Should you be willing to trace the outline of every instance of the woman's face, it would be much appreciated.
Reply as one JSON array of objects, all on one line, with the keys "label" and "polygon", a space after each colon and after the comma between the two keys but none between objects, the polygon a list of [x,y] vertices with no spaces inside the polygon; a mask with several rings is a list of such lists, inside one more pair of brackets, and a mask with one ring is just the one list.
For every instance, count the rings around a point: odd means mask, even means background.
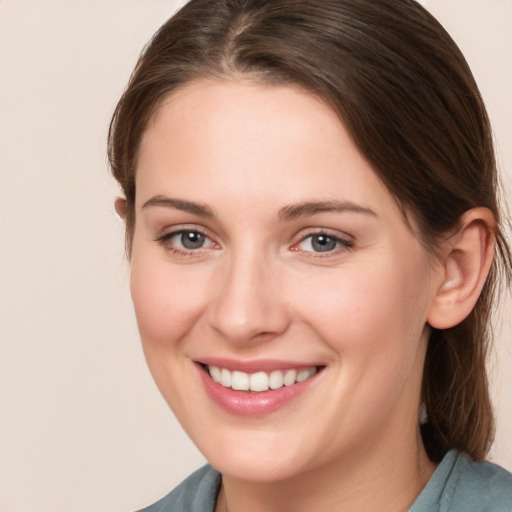
[{"label": "woman's face", "polygon": [[440,279],[433,263],[409,227],[397,204],[358,151],[335,114],[317,98],[290,87],[263,86],[232,81],[199,81],[189,85],[162,104],[142,139],[137,171],[136,223],[133,241],[131,289],[145,354],[155,382],[186,431],[211,463],[225,474],[253,481],[280,480],[318,468],[344,464],[380,450],[395,453],[397,448],[418,440],[417,415],[427,336],[426,317]]}]

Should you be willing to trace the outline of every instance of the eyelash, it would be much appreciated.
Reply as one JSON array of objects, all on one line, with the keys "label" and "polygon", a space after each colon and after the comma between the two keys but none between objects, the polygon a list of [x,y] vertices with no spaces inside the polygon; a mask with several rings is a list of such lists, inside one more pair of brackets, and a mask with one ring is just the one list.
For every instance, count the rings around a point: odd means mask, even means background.
[{"label": "eyelash", "polygon": [[186,229],[184,228],[164,234],[155,240],[161,244],[164,248],[166,250],[177,256],[190,257],[198,257],[204,255],[204,249],[211,248],[202,246],[195,249],[179,248],[175,247],[171,242],[173,238],[187,234],[193,234],[203,236],[205,241],[209,241],[211,247],[218,245],[206,234],[206,233],[199,229]]},{"label": "eyelash", "polygon": [[[203,255],[205,250],[218,246],[205,232],[199,229],[187,229],[183,228],[172,232],[166,233],[156,239],[165,249],[175,255],[185,257],[199,257]],[[309,233],[301,238],[298,242],[291,247],[291,250],[310,258],[325,258],[337,255],[341,252],[351,250],[354,246],[354,242],[329,233],[325,231],[319,231],[317,232]],[[170,242],[174,238],[184,234],[204,236],[204,241],[208,241],[211,243],[206,247],[202,246],[194,249],[178,248]],[[300,245],[310,239],[312,244],[315,237],[319,238],[324,237],[336,245],[332,250],[322,251],[306,250],[300,249]]]},{"label": "eyelash", "polygon": [[[328,258],[337,255],[341,252],[352,250],[354,246],[354,241],[337,236],[325,231],[319,231],[317,232],[309,233],[301,238],[299,242],[292,247],[292,250],[298,252],[306,257],[315,258]],[[309,239],[311,240],[310,244],[313,244],[313,239],[316,238],[324,237],[328,239],[336,245],[332,250],[324,251],[325,252],[300,249],[299,246]]]}]

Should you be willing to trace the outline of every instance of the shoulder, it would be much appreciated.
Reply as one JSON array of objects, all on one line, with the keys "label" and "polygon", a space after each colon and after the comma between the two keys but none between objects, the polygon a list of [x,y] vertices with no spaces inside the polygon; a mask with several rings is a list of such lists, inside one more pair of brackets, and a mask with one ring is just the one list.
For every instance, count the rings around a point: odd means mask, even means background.
[{"label": "shoulder", "polygon": [[475,462],[465,455],[459,453],[455,467],[456,477],[453,482],[453,496],[452,500],[454,504],[460,503],[468,508],[464,510],[503,512],[512,512],[512,474],[497,465],[487,462]]},{"label": "shoulder", "polygon": [[444,458],[425,488],[409,511],[412,512],[512,512],[512,474],[497,465],[487,462],[477,462],[470,459],[467,455],[451,451]]},{"label": "shoulder", "polygon": [[196,510],[204,512],[214,512],[217,496],[219,490],[221,478],[220,474],[209,465],[206,465],[193,473],[170,493],[166,496],[154,504],[139,511],[140,512],[188,512],[192,510]]}]

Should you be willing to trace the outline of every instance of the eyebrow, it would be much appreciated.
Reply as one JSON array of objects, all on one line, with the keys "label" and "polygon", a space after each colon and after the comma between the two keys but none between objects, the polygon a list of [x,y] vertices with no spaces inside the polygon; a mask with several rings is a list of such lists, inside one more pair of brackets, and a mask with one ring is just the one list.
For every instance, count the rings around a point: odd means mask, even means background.
[{"label": "eyebrow", "polygon": [[175,199],[160,195],[157,195],[147,201],[142,205],[142,209],[155,206],[171,208],[183,211],[206,218],[214,217],[213,211],[207,206],[203,204],[179,199]]},{"label": "eyebrow", "polygon": [[[295,220],[301,217],[309,216],[326,212],[336,212],[341,213],[348,212],[369,215],[378,218],[377,213],[370,208],[364,207],[348,201],[333,201],[311,201],[288,205],[280,209],[278,213],[278,219],[285,222]],[[179,210],[206,218],[212,218],[215,216],[212,209],[205,204],[158,195],[146,201],[142,206],[142,209],[156,206],[170,208]]]},{"label": "eyebrow", "polygon": [[279,211],[278,216],[281,221],[290,221],[304,216],[308,216],[326,212],[336,212],[341,213],[348,212],[369,215],[378,218],[377,213],[370,208],[364,207],[348,201],[309,201],[283,207]]}]

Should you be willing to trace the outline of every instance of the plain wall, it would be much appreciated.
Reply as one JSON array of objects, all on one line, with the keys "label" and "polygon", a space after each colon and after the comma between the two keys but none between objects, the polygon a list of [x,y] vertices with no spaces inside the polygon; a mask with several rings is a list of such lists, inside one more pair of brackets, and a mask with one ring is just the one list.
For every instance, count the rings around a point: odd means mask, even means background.
[{"label": "plain wall", "polygon": [[[108,121],[142,46],[179,3],[165,0],[0,0],[0,489],[0,512],[122,512],[136,510],[166,493],[204,460],[178,426],[152,381],[142,355],[128,289],[128,267],[123,255],[123,225],[114,213],[113,200],[118,190],[107,172],[105,148]],[[442,21],[464,51],[479,81],[495,130],[501,167],[512,182],[512,61],[512,2],[508,0],[427,0],[423,2]],[[497,356],[492,360],[493,394],[498,412],[498,431],[491,458],[512,471],[512,342],[511,309],[509,305],[497,344]]]}]

